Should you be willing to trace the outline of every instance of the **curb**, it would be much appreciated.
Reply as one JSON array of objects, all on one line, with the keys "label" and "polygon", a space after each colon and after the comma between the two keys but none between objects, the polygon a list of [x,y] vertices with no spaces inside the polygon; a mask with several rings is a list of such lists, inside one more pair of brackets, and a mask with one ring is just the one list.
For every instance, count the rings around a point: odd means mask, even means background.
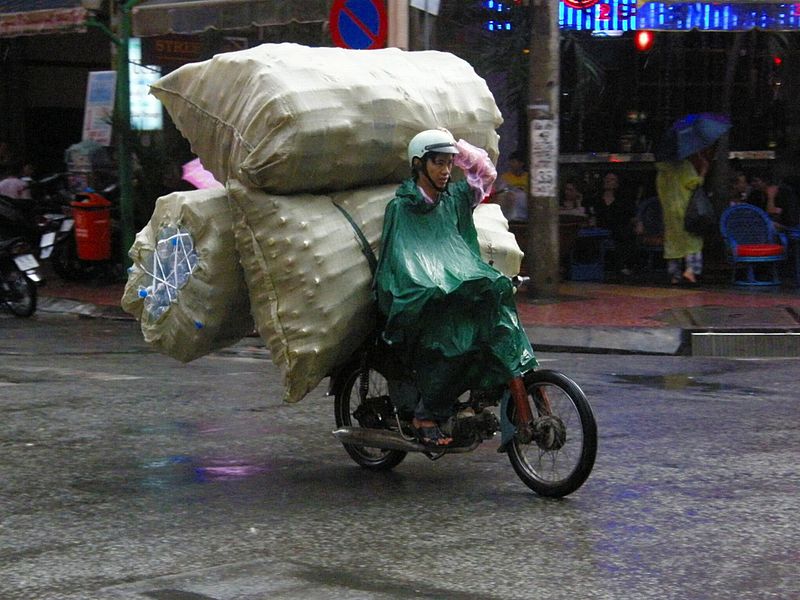
[{"label": "curb", "polygon": [[121,307],[99,305],[61,298],[46,296],[39,296],[37,304],[37,310],[50,313],[74,314],[79,316],[95,318],[103,318],[119,320],[134,320],[134,317],[123,311]]},{"label": "curb", "polygon": [[688,332],[680,327],[649,328],[641,327],[579,327],[525,326],[524,328],[535,350],[539,351],[605,353],[672,355],[689,354]]}]

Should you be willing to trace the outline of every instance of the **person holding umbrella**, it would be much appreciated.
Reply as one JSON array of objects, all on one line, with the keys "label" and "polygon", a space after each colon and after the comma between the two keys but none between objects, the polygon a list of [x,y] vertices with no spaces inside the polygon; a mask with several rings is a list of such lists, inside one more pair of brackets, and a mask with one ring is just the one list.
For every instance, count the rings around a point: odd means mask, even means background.
[{"label": "person holding umbrella", "polygon": [[665,134],[656,152],[656,186],[663,213],[664,225],[664,254],[672,284],[684,282],[694,284],[702,273],[703,265],[703,238],[686,231],[684,224],[687,208],[694,191],[703,184],[717,148],[717,142],[731,127],[730,120],[726,116],[709,113],[686,115],[674,123]]}]

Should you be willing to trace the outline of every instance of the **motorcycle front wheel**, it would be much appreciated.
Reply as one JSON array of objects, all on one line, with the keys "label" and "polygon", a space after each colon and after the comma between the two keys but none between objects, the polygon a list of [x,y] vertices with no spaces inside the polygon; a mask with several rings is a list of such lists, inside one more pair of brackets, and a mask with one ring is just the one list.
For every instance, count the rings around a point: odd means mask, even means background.
[{"label": "motorcycle front wheel", "polygon": [[[356,366],[345,374],[343,382],[335,396],[334,408],[337,427],[388,426],[385,400],[389,398],[388,381],[375,369],[368,369],[364,372],[361,368]],[[343,444],[346,451],[356,463],[365,468],[373,470],[390,470],[402,462],[407,455],[405,451],[373,448],[349,444]]]},{"label": "motorcycle front wheel", "polygon": [[9,288],[5,303],[13,314],[20,317],[30,317],[35,312],[37,304],[37,289],[35,284],[21,271],[13,269],[5,276],[6,282]]},{"label": "motorcycle front wheel", "polygon": [[[515,471],[522,481],[537,494],[548,497],[563,497],[575,491],[585,482],[592,470],[597,452],[597,428],[594,416],[586,396],[577,384],[565,375],[556,371],[543,370],[525,374],[525,385],[534,415],[532,426],[533,439],[527,443],[516,436],[507,446],[508,457]],[[509,413],[512,424],[516,422],[516,408],[510,402]]]}]

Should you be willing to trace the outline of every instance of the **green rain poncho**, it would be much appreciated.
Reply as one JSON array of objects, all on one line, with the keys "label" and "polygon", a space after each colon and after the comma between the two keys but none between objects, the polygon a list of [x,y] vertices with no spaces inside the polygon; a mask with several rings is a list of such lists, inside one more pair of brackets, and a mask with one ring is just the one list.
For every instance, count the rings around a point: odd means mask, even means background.
[{"label": "green rain poncho", "polygon": [[410,179],[402,183],[386,210],[382,238],[382,248],[376,275],[376,289],[379,308],[386,321],[382,336],[403,364],[424,398],[453,400],[466,390],[499,386],[537,365],[530,343],[518,320],[511,281],[481,259],[472,213],[474,193],[465,180],[451,185],[435,204],[426,203],[415,182]]}]

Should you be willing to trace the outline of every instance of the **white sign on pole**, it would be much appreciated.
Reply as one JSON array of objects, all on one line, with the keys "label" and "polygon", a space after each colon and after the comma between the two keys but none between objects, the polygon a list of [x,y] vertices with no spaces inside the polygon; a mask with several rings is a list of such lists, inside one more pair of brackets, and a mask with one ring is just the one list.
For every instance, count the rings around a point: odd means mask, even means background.
[{"label": "white sign on pole", "polygon": [[410,0],[410,6],[437,16],[438,16],[440,7],[440,0]]},{"label": "white sign on pole", "polygon": [[95,71],[89,73],[86,93],[82,140],[92,140],[104,146],[111,146],[112,128],[111,120],[114,106],[116,79],[116,71]]},{"label": "white sign on pole", "polygon": [[551,119],[531,120],[530,134],[531,138],[531,194],[536,197],[555,197],[557,193],[557,181],[558,132],[555,120]]}]

